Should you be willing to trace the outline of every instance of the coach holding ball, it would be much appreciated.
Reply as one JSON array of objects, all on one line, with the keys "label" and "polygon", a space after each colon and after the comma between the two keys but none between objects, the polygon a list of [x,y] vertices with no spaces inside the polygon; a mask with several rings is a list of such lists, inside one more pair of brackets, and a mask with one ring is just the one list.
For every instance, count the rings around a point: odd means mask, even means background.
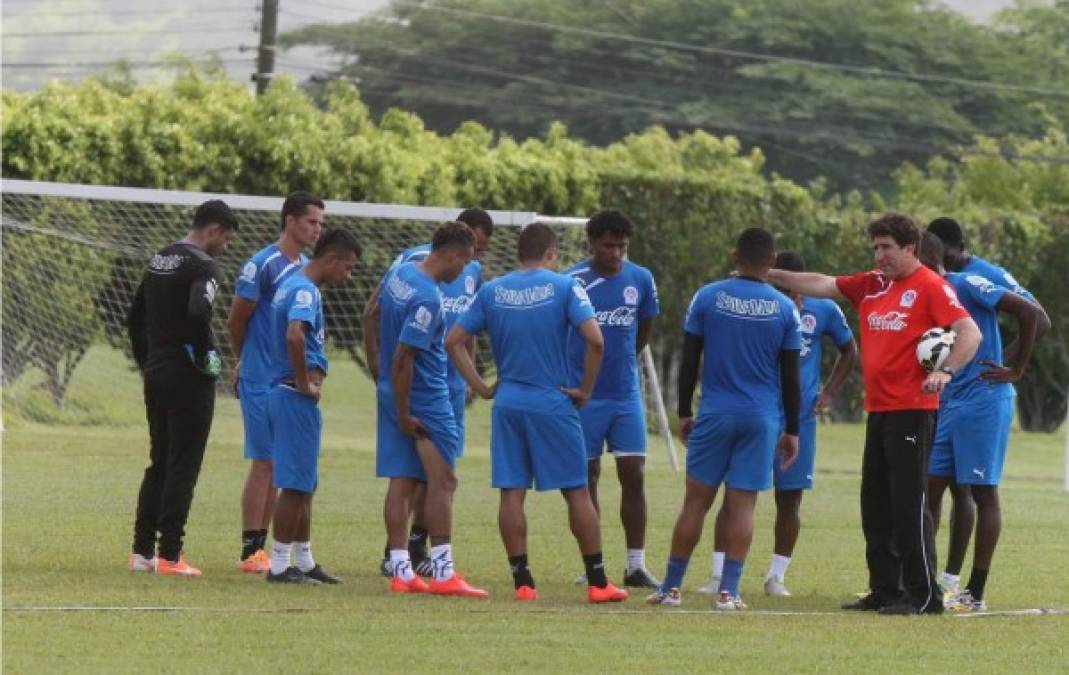
[{"label": "coach holding ball", "polygon": [[[917,253],[921,231],[911,217],[891,212],[868,224],[877,269],[848,276],[833,277],[815,273],[797,273],[771,269],[768,282],[808,296],[848,300],[858,310],[867,420],[861,484],[861,506],[871,593],[842,608],[894,615],[943,612],[942,596],[937,582],[933,528],[925,491],[927,462],[940,393],[959,368],[971,361],[982,335],[948,283],[920,263]],[[931,328],[948,326],[958,334],[944,365],[937,372],[927,373],[914,356],[918,339]]]}]

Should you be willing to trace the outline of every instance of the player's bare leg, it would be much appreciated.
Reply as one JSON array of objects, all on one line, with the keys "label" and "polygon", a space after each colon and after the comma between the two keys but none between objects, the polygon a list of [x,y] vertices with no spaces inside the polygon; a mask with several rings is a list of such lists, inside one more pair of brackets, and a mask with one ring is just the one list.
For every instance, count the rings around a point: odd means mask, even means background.
[{"label": "player's bare leg", "polygon": [[977,508],[977,516],[976,539],[974,545],[973,567],[964,592],[959,595],[953,608],[959,611],[982,611],[987,608],[983,599],[988,575],[1001,530],[1001,509],[997,486],[985,486],[973,485],[970,489]]},{"label": "player's bare leg", "polygon": [[514,579],[515,599],[525,601],[537,600],[538,596],[530,569],[527,553],[527,524],[524,507],[527,490],[519,488],[515,489],[501,489],[498,516],[499,530]]},{"label": "player's bare leg", "polygon": [[424,593],[428,591],[427,585],[414,573],[408,551],[408,522],[412,496],[419,482],[413,478],[391,478],[388,483],[383,509],[384,519],[387,535],[387,548],[391,581],[391,591],[399,593]]},{"label": "player's bare leg", "polygon": [[752,542],[753,528],[753,517],[758,493],[755,491],[730,488],[726,489],[721,511],[724,515],[725,558],[721,589],[717,604],[718,609],[745,609],[739,595],[739,585],[745,560]]},{"label": "player's bare leg", "polygon": [[601,462],[600,457],[592,459],[589,459],[587,463],[588,471],[588,489],[592,503],[600,518],[600,506],[598,496],[598,484],[601,472]]},{"label": "player's bare leg", "polygon": [[697,589],[698,593],[706,595],[718,595],[723,570],[725,541],[725,518],[723,510],[718,510],[715,521],[712,568],[710,580],[705,584]]},{"label": "player's bare leg", "polygon": [[560,491],[568,507],[570,528],[577,542],[583,559],[588,586],[588,600],[595,603],[622,601],[628,597],[628,592],[617,588],[609,582],[605,574],[600,535],[599,517],[591,499],[588,488],[584,486]]},{"label": "player's bare leg", "polygon": [[[267,535],[273,515],[277,491],[273,486],[273,463],[267,460],[253,459],[250,464],[242,494],[243,545],[239,566],[242,571],[263,572],[268,561],[266,553],[261,553],[265,548]],[[250,560],[254,555],[256,559]]]},{"label": "player's bare leg", "polygon": [[411,560],[416,573],[427,578],[433,574],[427,549],[428,533],[426,511],[427,484],[419,483],[414,490],[410,504],[411,510],[411,526],[409,532],[408,548]]},{"label": "player's bare leg", "polygon": [[774,544],[772,561],[765,582],[765,594],[776,596],[791,596],[785,585],[785,575],[800,533],[801,524],[800,517],[800,506],[805,490],[775,490],[776,514],[774,529]]},{"label": "player's bare leg", "polygon": [[975,521],[975,507],[967,486],[959,486],[949,477],[928,475],[928,500],[933,523],[933,530],[937,533],[940,523],[943,498],[949,487],[953,502],[950,518],[950,543],[945,571],[940,575],[940,583],[943,587],[945,601],[952,599],[958,593],[961,567],[962,568]]},{"label": "player's bare leg", "polygon": [[644,485],[645,457],[638,455],[616,456],[616,470],[621,489],[620,516],[624,531],[627,554],[627,564],[624,580],[626,586],[656,588],[661,583],[646,570],[644,546],[647,523],[647,506]]},{"label": "player's bare leg", "polygon": [[696,479],[688,473],[685,480],[685,492],[683,504],[674,526],[665,576],[658,591],[647,598],[647,602],[653,604],[678,605],[680,601],[679,591],[688,566],[690,557],[701,538],[706,517],[716,498],[717,488],[709,486]]},{"label": "player's bare leg", "polygon": [[270,568],[266,578],[270,582],[305,584],[319,584],[320,580],[311,578],[290,561],[295,546],[307,545],[307,549],[302,548],[302,553],[306,552],[310,559],[310,506],[312,495],[302,491],[284,488],[280,491],[273,516],[273,540]]}]

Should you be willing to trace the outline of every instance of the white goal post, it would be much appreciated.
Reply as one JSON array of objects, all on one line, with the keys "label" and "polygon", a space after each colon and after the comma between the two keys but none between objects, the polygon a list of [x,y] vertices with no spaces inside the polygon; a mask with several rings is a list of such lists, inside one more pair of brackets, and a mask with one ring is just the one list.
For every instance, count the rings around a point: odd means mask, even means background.
[{"label": "white goal post", "polygon": [[[123,321],[147,256],[185,233],[191,219],[190,209],[210,199],[223,199],[238,215],[241,229],[227,254],[218,261],[225,281],[217,307],[216,330],[221,337],[237,267],[252,253],[278,237],[283,196],[261,196],[88,185],[6,179],[0,180],[2,196],[3,268],[3,380],[6,385],[31,368],[44,372],[44,385],[60,403],[74,369],[91,344],[102,341],[126,350]],[[427,241],[437,224],[455,218],[461,207],[326,201],[327,225],[346,227],[356,235],[365,253],[349,287],[325,292],[331,343],[362,363],[359,318],[363,305],[391,260],[404,248]],[[545,216],[534,212],[490,210],[497,229],[484,263],[488,278],[512,269],[516,238],[522,226],[534,222],[549,224],[560,233],[562,262],[570,265],[585,256],[584,218]],[[647,347],[642,356],[647,394],[673,470],[679,465],[652,356]],[[226,351],[226,340],[219,340],[220,347]]]}]

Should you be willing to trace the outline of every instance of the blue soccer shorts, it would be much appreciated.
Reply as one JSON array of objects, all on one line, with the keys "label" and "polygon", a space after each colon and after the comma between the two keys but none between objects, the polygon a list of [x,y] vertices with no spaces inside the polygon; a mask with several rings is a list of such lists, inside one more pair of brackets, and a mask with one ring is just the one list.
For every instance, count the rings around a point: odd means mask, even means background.
[{"label": "blue soccer shorts", "polygon": [[271,440],[271,452],[273,459],[273,487],[296,490],[307,493],[314,493],[318,483],[318,472],[322,427],[321,413],[315,400],[286,385],[277,385],[270,390],[268,400]]},{"label": "blue soccer shorts", "polygon": [[[416,439],[404,433],[398,423],[394,398],[380,392],[378,398],[376,451],[376,475],[381,478],[411,478],[423,482],[427,480],[426,472],[416,447]],[[411,414],[422,422],[427,431],[428,437],[449,467],[454,468],[461,445],[455,422],[451,402],[444,396],[437,400],[423,404],[411,403]]]},{"label": "blue soccer shorts", "polygon": [[936,431],[932,446],[929,468],[929,475],[952,477],[958,484],[971,485],[999,485],[1007,450],[1014,409],[1015,397],[1006,397],[997,399],[953,405],[939,409]]},{"label": "blue soccer shorts", "polygon": [[[784,472],[780,467],[780,458],[775,456],[773,462],[773,483],[776,490],[792,491],[812,489],[815,467],[817,421],[815,416],[806,416],[800,419],[799,440],[799,453],[795,462]],[[781,434],[784,427],[781,422]]]},{"label": "blue soccer shorts", "polygon": [[700,482],[714,488],[723,483],[734,489],[757,491],[769,489],[772,482],[772,465],[780,428],[779,415],[733,414],[701,414],[698,418],[688,440],[687,461],[687,473]]},{"label": "blue soccer shorts", "polygon": [[586,451],[588,460],[598,459],[607,445],[610,452],[617,457],[632,456],[645,456],[647,451],[647,433],[644,407],[640,395],[623,399],[591,399],[579,412],[584,435]]},{"label": "blue soccer shorts", "polygon": [[496,406],[492,409],[491,436],[492,486],[499,489],[520,488],[529,489],[533,486],[540,491],[577,488],[587,486],[587,461],[579,412],[568,401],[559,412],[541,414]]},{"label": "blue soccer shorts", "polygon": [[466,389],[450,389],[449,397],[454,417],[454,421],[458,438],[458,442],[456,456],[458,459],[463,456],[466,437],[465,419],[467,395],[467,390]]},{"label": "blue soccer shorts", "polygon": [[249,459],[271,461],[272,457],[271,452],[272,439],[268,416],[268,400],[271,389],[270,385],[253,383],[239,378],[238,391],[244,430],[244,458]]}]

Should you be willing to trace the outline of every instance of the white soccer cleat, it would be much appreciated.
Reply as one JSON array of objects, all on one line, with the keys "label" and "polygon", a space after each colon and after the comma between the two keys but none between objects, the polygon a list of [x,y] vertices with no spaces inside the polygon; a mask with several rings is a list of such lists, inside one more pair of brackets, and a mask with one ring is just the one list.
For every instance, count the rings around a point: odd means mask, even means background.
[{"label": "white soccer cleat", "polygon": [[733,596],[727,591],[721,591],[718,596],[716,602],[716,609],[722,611],[742,611],[750,609],[742,600],[740,596]]},{"label": "white soccer cleat", "polygon": [[696,589],[696,592],[703,595],[715,596],[719,594],[720,588],[721,577],[717,576],[713,576],[706,584]]},{"label": "white soccer cleat", "polygon": [[771,576],[765,579],[764,588],[766,595],[776,597],[789,597],[792,595],[784,584],[783,580]]},{"label": "white soccer cleat", "polygon": [[131,553],[128,564],[128,569],[132,572],[155,573],[158,566],[158,557],[146,558],[136,553]]},{"label": "white soccer cleat", "polygon": [[646,603],[652,605],[658,605],[672,607],[676,607],[682,604],[680,588],[672,588],[666,591],[657,591],[653,593],[646,598]]},{"label": "white soccer cleat", "polygon": [[967,613],[981,613],[987,611],[986,603],[982,600],[975,600],[972,596],[970,590],[966,589],[958,593],[949,602],[945,602],[945,608],[949,611],[960,614]]}]

